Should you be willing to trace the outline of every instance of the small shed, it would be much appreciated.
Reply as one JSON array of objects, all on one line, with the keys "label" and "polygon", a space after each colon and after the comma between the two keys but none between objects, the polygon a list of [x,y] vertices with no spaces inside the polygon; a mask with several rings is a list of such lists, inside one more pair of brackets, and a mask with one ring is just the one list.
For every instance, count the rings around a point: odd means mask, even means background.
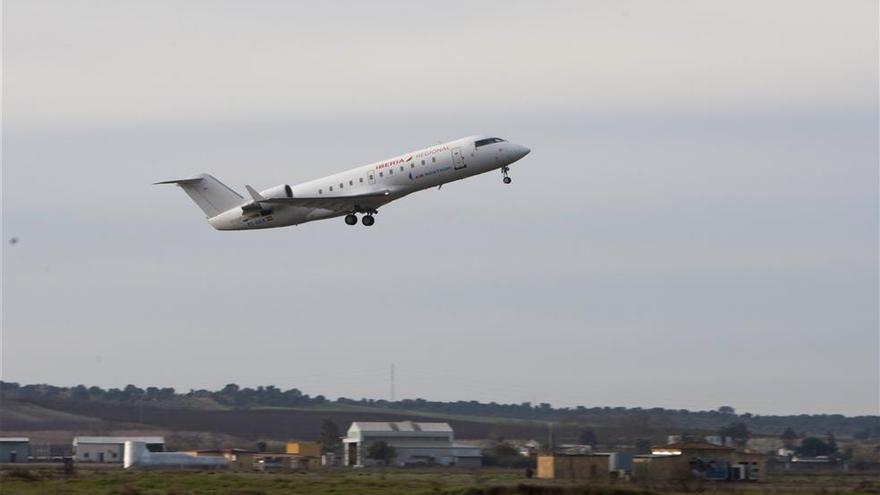
[{"label": "small shed", "polygon": [[610,454],[585,454],[583,455],[554,455],[538,456],[537,463],[537,478],[548,479],[559,479],[605,481],[609,481],[611,477]]},{"label": "small shed", "polygon": [[0,437],[0,463],[24,463],[28,461],[29,453],[29,438],[25,437]]},{"label": "small shed", "polygon": [[319,443],[315,442],[289,442],[286,446],[286,453],[304,456],[319,457],[321,456],[321,447]]}]

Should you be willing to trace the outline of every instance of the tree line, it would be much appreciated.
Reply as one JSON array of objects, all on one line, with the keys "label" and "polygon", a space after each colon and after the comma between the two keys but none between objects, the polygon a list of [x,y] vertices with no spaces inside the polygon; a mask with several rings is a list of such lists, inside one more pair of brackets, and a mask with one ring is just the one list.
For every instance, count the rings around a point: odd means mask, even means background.
[{"label": "tree line", "polygon": [[[354,405],[392,410],[548,421],[594,422],[617,421],[621,424],[645,429],[645,433],[662,430],[688,430],[715,431],[721,426],[739,423],[744,427],[761,434],[778,434],[786,428],[793,428],[802,432],[833,432],[858,438],[880,438],[880,416],[864,416],[848,417],[837,414],[766,415],[738,414],[732,406],[722,406],[715,410],[695,411],[680,409],[625,407],[554,407],[550,404],[525,402],[508,404],[470,400],[448,401],[433,401],[419,398],[393,401],[366,398],[354,399],[342,397],[331,401],[322,395],[311,396],[294,387],[286,390],[270,385],[252,388],[230,383],[218,390],[193,389],[182,393],[170,387],[138,387],[134,385],[106,389],[96,386],[61,387],[43,384],[29,385],[0,381],[0,392],[4,397],[24,399],[57,398],[92,401],[177,401],[187,399],[208,399],[229,407],[297,407],[326,404]],[[739,437],[741,432],[731,431],[729,436]]]},{"label": "tree line", "polygon": [[219,390],[211,391],[202,389],[181,393],[170,387],[151,387],[141,388],[130,384],[122,388],[114,388],[104,389],[100,387],[79,385],[72,387],[61,387],[49,385],[21,385],[17,383],[0,381],[0,392],[5,397],[18,398],[23,400],[45,398],[67,398],[75,400],[113,401],[124,402],[151,401],[165,401],[198,398],[207,398],[225,406],[240,407],[267,406],[276,407],[292,407],[327,403],[326,397],[320,395],[312,397],[295,388],[284,390],[271,385],[252,388],[229,384]]}]

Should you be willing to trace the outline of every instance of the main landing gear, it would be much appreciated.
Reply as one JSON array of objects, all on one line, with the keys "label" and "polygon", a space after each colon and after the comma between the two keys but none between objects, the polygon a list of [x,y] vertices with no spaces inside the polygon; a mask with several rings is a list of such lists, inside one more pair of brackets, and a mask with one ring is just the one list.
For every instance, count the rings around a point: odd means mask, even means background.
[{"label": "main landing gear", "polygon": [[[366,226],[372,226],[375,222],[374,213],[378,211],[372,210],[364,213],[366,213],[361,219],[362,224]],[[348,213],[344,218],[346,225],[355,225],[359,222],[357,216],[353,213]]]},{"label": "main landing gear", "polygon": [[509,171],[509,167],[504,165],[501,169],[501,171],[503,176],[503,180],[504,184],[510,184],[512,180],[508,175]]}]

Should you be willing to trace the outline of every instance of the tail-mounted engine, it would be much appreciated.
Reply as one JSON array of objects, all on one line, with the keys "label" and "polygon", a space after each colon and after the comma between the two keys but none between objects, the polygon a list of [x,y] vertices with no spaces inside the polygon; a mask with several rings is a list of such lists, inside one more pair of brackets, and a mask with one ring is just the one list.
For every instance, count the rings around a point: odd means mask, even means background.
[{"label": "tail-mounted engine", "polygon": [[293,194],[291,186],[287,184],[277,185],[257,193],[250,188],[250,186],[246,186],[253,198],[253,201],[247,203],[241,207],[243,213],[255,213],[259,212],[260,215],[267,215],[273,212],[272,210],[259,203],[259,199],[268,199],[293,198]]},{"label": "tail-mounted engine", "polygon": [[291,185],[283,184],[261,191],[260,190],[260,195],[265,198],[269,199],[286,198],[292,198],[293,196]]}]

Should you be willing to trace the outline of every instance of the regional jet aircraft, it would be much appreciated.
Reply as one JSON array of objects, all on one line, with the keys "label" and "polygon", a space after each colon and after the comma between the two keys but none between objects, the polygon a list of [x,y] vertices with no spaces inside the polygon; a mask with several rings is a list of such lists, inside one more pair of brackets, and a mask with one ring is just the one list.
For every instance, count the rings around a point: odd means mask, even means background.
[{"label": "regional jet aircraft", "polygon": [[361,222],[366,226],[373,225],[379,207],[417,191],[455,181],[500,168],[505,185],[510,183],[509,166],[529,153],[529,148],[491,136],[472,136],[426,148],[294,186],[283,184],[258,192],[249,185],[245,186],[250,196],[247,200],[209,174],[203,174],[190,178],[159,182],[155,184],[178,184],[205,213],[210,224],[217,230],[244,230],[282,227],[335,217],[344,216],[345,224],[354,225],[358,223],[358,214],[362,215]]}]

